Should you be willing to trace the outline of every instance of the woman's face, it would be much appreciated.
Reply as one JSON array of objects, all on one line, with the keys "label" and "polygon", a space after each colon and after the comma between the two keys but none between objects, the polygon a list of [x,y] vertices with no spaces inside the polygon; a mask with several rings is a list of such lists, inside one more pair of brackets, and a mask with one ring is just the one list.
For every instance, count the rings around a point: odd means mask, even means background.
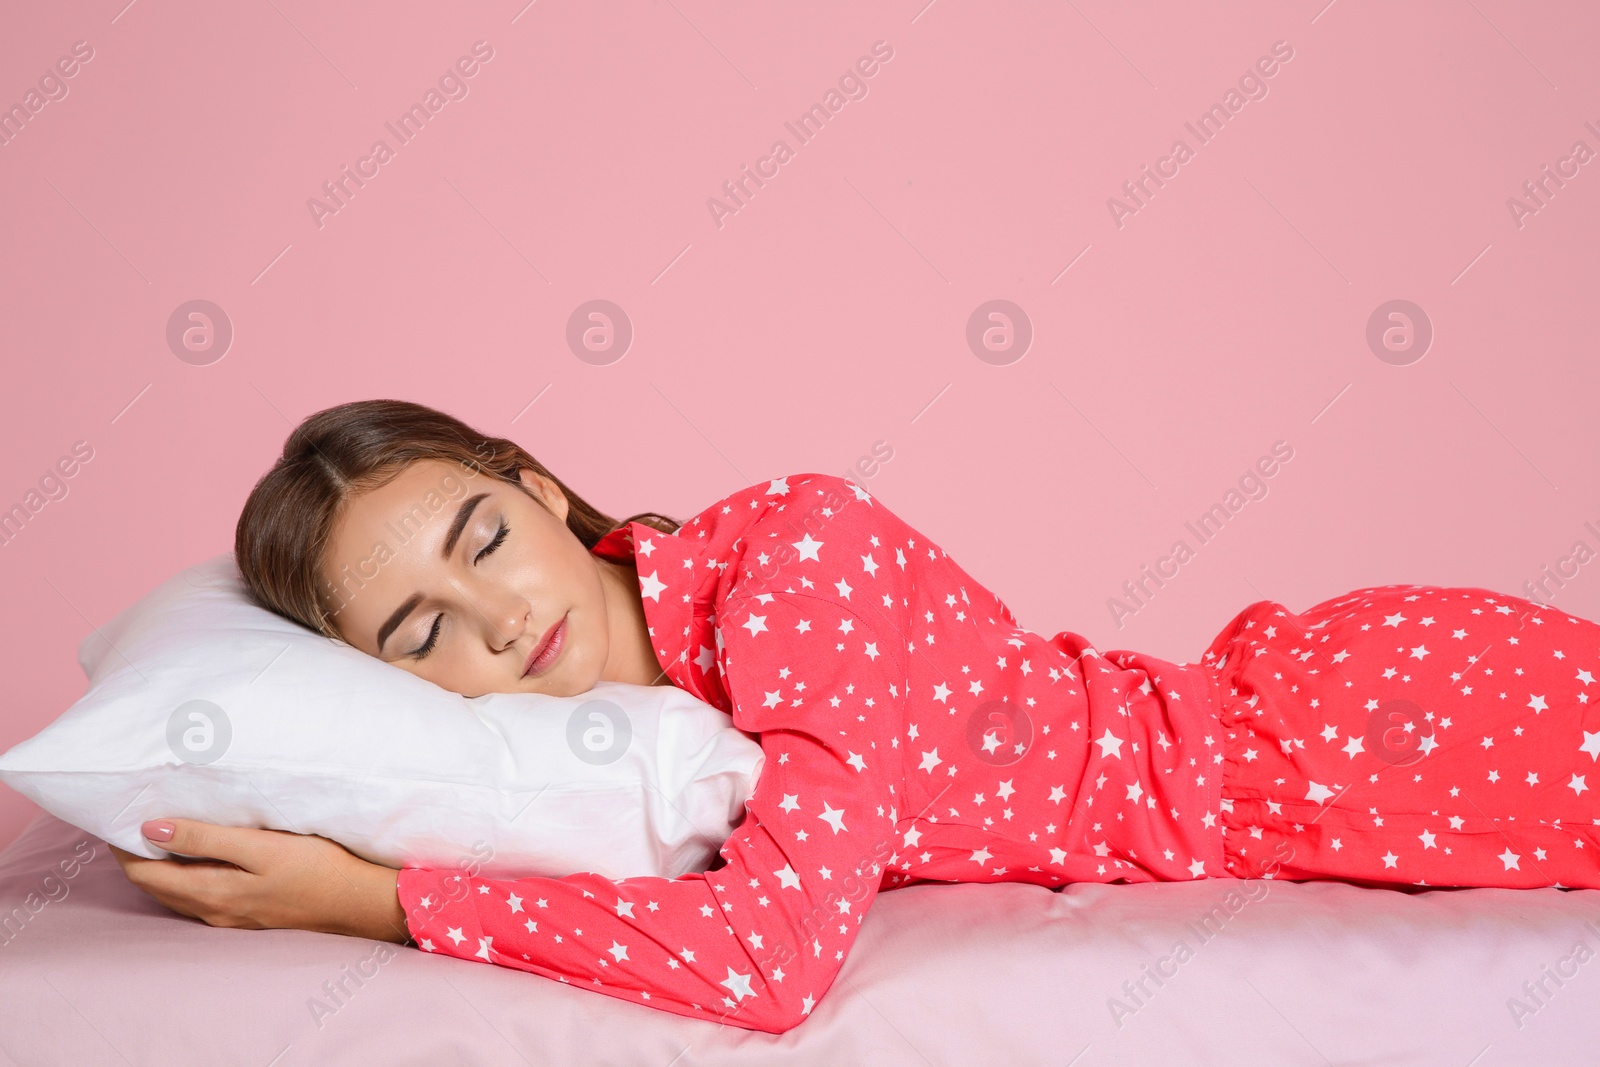
[{"label": "woman's face", "polygon": [[[569,503],[555,484],[523,468],[520,481],[550,509],[513,485],[481,472],[469,478],[461,464],[422,459],[382,487],[352,497],[336,523],[323,566],[335,628],[348,644],[452,691],[471,697],[493,692],[535,692],[561,696],[577,695],[619,671],[618,639],[640,629],[628,618],[627,589],[637,587],[631,571],[593,555],[564,524]],[[529,671],[530,656],[543,646],[547,651]]]}]

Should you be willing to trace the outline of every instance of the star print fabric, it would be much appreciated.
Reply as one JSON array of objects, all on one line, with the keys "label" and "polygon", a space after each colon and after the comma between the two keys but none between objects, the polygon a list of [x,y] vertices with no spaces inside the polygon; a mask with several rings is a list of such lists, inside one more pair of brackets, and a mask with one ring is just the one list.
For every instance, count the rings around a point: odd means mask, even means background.
[{"label": "star print fabric", "polygon": [[1600,626],[1550,607],[1485,589],[1397,585],[1356,590],[1296,614],[1270,600],[1247,606],[1212,643],[1202,661],[1217,672],[1222,699],[1224,778],[1221,820],[1227,873],[1240,877],[1333,878],[1371,886],[1460,886],[1600,888],[1600,811],[1589,778],[1600,786],[1600,716],[1591,713],[1589,696],[1600,668]]},{"label": "star print fabric", "polygon": [[422,950],[514,967],[647,1006],[779,1033],[803,1021],[834,979],[877,893],[925,881],[1028,881],[1054,888],[1072,881],[1146,881],[1213,876],[1223,873],[1219,813],[1222,754],[1216,687],[1209,670],[1128,652],[1101,653],[1075,633],[1046,638],[1020,629],[1007,607],[932,543],[855,484],[833,476],[801,473],[733,493],[668,535],[634,522],[593,546],[597,556],[634,563],[657,657],[675,685],[730,713],[736,727],[759,736],[766,758],[743,820],[725,843],[713,870],[679,877],[488,879],[448,870],[403,869],[397,887],[412,935]]},{"label": "star print fabric", "polygon": [[420,949],[524,970],[649,1007],[775,1034],[801,1024],[833,982],[877,894],[926,882],[1140,882],[1217,877],[1337,878],[1370,885],[1599,886],[1593,771],[1600,735],[1582,730],[1600,646],[1600,626],[1489,590],[1394,586],[1360,590],[1297,615],[1269,600],[1244,608],[1192,665],[1123,650],[1100,651],[1074,632],[1047,638],[1021,629],[1007,607],[938,547],[850,480],[801,473],[730,493],[669,535],[635,522],[604,536],[592,552],[635,567],[655,654],[674,685],[729,713],[735,726],[757,737],[766,757],[744,815],[710,870],[678,877],[486,879],[450,870],[402,869],[397,892]]},{"label": "star print fabric", "polygon": [[[879,886],[895,822],[893,719],[896,683],[891,680],[892,649],[863,657],[859,636],[871,636],[851,612],[801,595],[782,593],[728,598],[722,610],[775,648],[771,655],[727,656],[725,683],[737,706],[763,709],[744,729],[764,729],[767,758],[745,819],[719,852],[724,864],[712,872],[673,879],[646,877],[610,881],[587,873],[560,879],[491,880],[420,871],[401,872],[401,898],[420,948],[519,967],[636,1002],[747,1027],[780,1031],[802,1020],[833,979]],[[847,651],[800,659],[807,628],[818,646],[844,631],[856,636]],[[782,663],[806,664],[803,677]]]}]

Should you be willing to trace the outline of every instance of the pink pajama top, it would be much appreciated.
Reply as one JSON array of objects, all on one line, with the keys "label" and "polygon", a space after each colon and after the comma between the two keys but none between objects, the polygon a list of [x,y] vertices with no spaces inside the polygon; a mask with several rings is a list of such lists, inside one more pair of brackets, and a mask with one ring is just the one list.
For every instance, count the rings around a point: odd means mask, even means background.
[{"label": "pink pajama top", "polygon": [[933,543],[852,482],[825,474],[797,474],[742,489],[711,505],[671,536],[635,522],[606,536],[592,551],[607,559],[634,561],[656,655],[675,685],[730,714],[736,727],[759,736],[766,760],[743,818],[708,871],[675,877],[476,878],[455,870],[403,869],[397,887],[412,935],[421,950],[516,968],[642,1005],[757,1030],[781,1033],[803,1021],[832,984],[877,894],[921,882],[1025,881],[1053,888],[1071,882],[1177,880],[1224,875],[1219,814],[1222,754],[1217,685],[1208,669],[1127,651],[1100,651],[1072,632],[1046,638],[1019,628],[1008,607]]}]

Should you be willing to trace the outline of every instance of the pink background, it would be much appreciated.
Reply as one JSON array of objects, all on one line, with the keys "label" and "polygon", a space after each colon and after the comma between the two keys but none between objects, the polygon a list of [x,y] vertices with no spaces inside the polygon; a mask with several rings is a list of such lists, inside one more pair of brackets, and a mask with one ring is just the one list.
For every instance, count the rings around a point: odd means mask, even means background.
[{"label": "pink background", "polygon": [[[7,689],[0,750],[40,730],[85,690],[74,655],[81,637],[179,568],[229,549],[238,508],[294,423],[320,408],[362,397],[412,398],[514,438],[613,516],[653,508],[683,519],[731,490],[788,472],[843,472],[884,441],[894,457],[860,482],[1007,600],[1025,627],[1190,661],[1239,608],[1268,597],[1298,610],[1352,588],[1397,582],[1482,586],[1520,595],[1581,540],[1600,551],[1600,453],[1594,323],[1600,160],[1587,164],[1519,227],[1506,202],[1600,127],[1599,11],[1587,4],[1307,2],[1206,5],[893,3],[792,5],[498,3],[328,5],[292,0],[249,5],[100,1],[9,10],[0,35],[0,106],[18,102],[81,40],[94,54],[0,151],[4,208],[0,510],[19,503],[78,440],[94,455],[0,552]],[[1420,304],[1435,329],[1427,354],[1403,366],[1380,360],[1365,340],[1369,316],[1393,298]],[[224,356],[200,366],[176,357],[165,336],[174,309],[195,298],[219,304],[235,330]],[[567,319],[592,298],[619,304],[635,329],[625,356],[598,366],[567,347]],[[1034,330],[1029,350],[1003,366],[978,358],[965,339],[973,310],[995,298],[1019,305]],[[1209,544],[1185,529],[1280,439],[1294,454]],[[408,144],[385,130],[480,40],[494,53]],[[1208,144],[1185,130],[1281,40],[1294,52]],[[881,40],[894,52],[808,144],[786,129]],[[1194,156],[1119,227],[1106,203],[1181,136]],[[319,228],[306,202],[383,138],[395,156]],[[1120,627],[1106,603],[1182,537],[1195,555]],[[706,203],[781,138],[794,156],[719,227]],[[1600,619],[1599,559],[1550,592],[1561,609]],[[0,844],[33,814],[17,795],[0,792]]]}]

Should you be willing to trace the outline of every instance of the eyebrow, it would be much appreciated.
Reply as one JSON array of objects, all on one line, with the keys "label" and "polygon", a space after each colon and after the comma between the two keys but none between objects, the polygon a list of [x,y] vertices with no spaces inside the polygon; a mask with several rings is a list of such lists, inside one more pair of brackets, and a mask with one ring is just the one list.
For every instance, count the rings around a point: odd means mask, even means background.
[{"label": "eyebrow", "polygon": [[391,615],[378,632],[378,651],[381,656],[383,650],[383,646],[387,639],[400,624],[423,599],[422,595],[418,593],[411,596]]},{"label": "eyebrow", "polygon": [[[489,493],[481,493],[464,500],[454,518],[442,546],[441,557],[447,561],[478,503],[488,497]],[[377,634],[377,648],[380,655],[389,636],[423,600],[422,594],[416,593],[405,600],[389,617],[380,628]]]},{"label": "eyebrow", "polygon": [[486,498],[489,493],[481,493],[464,500],[455,517],[444,541],[440,558],[447,560],[477,504]]}]

